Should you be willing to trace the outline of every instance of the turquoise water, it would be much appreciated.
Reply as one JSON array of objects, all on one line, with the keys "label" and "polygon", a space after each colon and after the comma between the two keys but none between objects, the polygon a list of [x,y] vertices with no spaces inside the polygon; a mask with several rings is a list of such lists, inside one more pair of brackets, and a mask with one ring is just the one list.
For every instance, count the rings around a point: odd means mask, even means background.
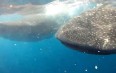
[{"label": "turquoise water", "polygon": [[[116,73],[116,56],[115,54],[109,55],[101,55],[85,54],[81,52],[73,50],[67,47],[62,44],[61,44],[54,36],[49,39],[45,39],[41,41],[35,42],[26,42],[12,41],[7,39],[1,38],[0,39],[0,73]],[[19,15],[10,15],[12,16],[7,16],[7,20],[6,17],[2,16],[0,17],[0,21],[4,21],[9,20],[7,21],[12,21],[11,18],[14,19],[19,20],[23,17]]]},{"label": "turquoise water", "polygon": [[23,17],[22,15],[16,14],[8,14],[6,15],[0,15],[0,22],[4,22],[15,21],[21,20]]}]

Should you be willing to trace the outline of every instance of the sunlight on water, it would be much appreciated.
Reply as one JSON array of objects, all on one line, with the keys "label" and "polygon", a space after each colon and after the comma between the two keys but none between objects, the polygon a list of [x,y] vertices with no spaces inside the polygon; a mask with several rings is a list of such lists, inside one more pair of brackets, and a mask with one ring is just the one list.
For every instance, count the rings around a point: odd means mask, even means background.
[{"label": "sunlight on water", "polygon": [[[79,14],[80,10],[81,12],[83,11],[83,12],[89,9],[94,8],[96,7],[96,4],[93,4],[93,6],[91,4],[93,3],[91,3],[89,1],[77,1],[77,0],[75,0],[74,1],[73,0],[71,1],[71,0],[67,0],[67,1],[54,1],[54,2],[49,3],[46,5],[46,13],[45,13],[46,15],[52,15],[52,16],[58,15],[58,14],[63,14],[64,13],[64,14],[67,14],[67,16],[70,16],[72,17],[76,14],[78,15]],[[81,11],[81,10],[83,10]],[[90,5],[91,5],[91,6]]]}]

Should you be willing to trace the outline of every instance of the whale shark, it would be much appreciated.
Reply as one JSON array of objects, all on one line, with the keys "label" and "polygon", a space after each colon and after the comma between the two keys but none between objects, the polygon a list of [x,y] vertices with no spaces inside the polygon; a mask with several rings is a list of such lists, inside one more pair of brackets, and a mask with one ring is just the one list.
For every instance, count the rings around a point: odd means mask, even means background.
[{"label": "whale shark", "polygon": [[[77,14],[79,14],[84,11],[86,6],[86,10],[92,8],[85,2],[80,1],[78,2],[63,1],[61,2],[57,1],[53,1],[53,2],[43,5],[34,5],[30,4],[22,5],[4,5],[0,7],[0,37],[11,40],[16,41],[22,41],[31,42],[38,41],[49,38],[54,35],[61,26],[70,19]],[[94,5],[93,6],[94,8]]]},{"label": "whale shark", "polygon": [[1,11],[4,8],[4,10],[5,11],[1,12],[0,19],[0,37],[11,40],[18,41],[23,41],[30,42],[37,41],[47,38],[51,37],[57,30],[60,25],[58,25],[58,24],[52,16],[48,16],[44,13],[45,9],[45,6],[41,5],[34,5],[29,4],[25,5],[12,5],[10,6],[11,7],[7,6],[2,8],[1,6]]},{"label": "whale shark", "polygon": [[46,38],[51,36],[52,35],[56,32],[58,28],[56,27],[59,27],[55,21],[43,15],[33,15],[31,16],[27,16],[22,19],[13,21],[4,22],[0,22],[0,37],[3,37],[11,40],[22,41],[36,41],[41,40],[41,39],[46,37]]},{"label": "whale shark", "polygon": [[115,54],[116,52],[116,8],[115,3],[113,4],[105,4],[101,6],[94,9],[92,9],[88,11],[84,12],[80,15],[75,17],[65,24],[66,25],[61,26],[56,34],[56,38],[60,40],[65,46],[66,44],[66,46],[79,51],[86,53],[93,54],[104,55],[111,54]]}]

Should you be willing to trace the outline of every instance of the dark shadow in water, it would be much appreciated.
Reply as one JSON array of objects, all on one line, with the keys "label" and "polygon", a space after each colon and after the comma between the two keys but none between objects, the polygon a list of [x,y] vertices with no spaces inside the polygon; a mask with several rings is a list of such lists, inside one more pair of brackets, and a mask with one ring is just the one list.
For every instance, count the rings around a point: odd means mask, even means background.
[{"label": "dark shadow in water", "polygon": [[[38,21],[35,21],[35,23],[33,26],[33,22],[27,22],[29,23],[23,22],[19,22],[11,23],[13,22],[9,23],[11,22],[4,24],[6,23],[0,23],[0,37],[6,38],[11,40],[20,41],[27,41],[27,42],[31,41],[29,42],[34,41],[38,41],[44,39],[49,38],[54,35],[57,30],[58,29],[54,29],[57,27],[57,23],[56,22],[49,19],[45,19],[43,20],[39,18],[38,17]],[[30,24],[32,25],[29,25]]]},{"label": "dark shadow in water", "polygon": [[99,55],[103,55],[116,54],[116,49],[112,50],[101,50],[98,48],[86,46],[78,45],[71,44],[64,42],[60,42],[62,43],[66,46],[72,49],[80,51],[84,53],[93,54]]}]

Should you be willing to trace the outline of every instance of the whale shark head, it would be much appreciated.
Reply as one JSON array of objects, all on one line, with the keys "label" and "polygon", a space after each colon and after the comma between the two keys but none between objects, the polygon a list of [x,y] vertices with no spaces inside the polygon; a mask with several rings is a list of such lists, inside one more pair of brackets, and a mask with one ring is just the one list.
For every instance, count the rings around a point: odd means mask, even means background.
[{"label": "whale shark head", "polygon": [[83,52],[85,52],[95,54],[111,54],[116,53],[116,8],[115,8],[113,4],[113,6],[108,4],[109,5],[104,5],[94,9],[88,11],[83,13],[79,16],[76,17],[71,20],[66,24],[59,29],[56,35],[57,38],[67,46],[68,46],[74,49],[79,50]]}]

